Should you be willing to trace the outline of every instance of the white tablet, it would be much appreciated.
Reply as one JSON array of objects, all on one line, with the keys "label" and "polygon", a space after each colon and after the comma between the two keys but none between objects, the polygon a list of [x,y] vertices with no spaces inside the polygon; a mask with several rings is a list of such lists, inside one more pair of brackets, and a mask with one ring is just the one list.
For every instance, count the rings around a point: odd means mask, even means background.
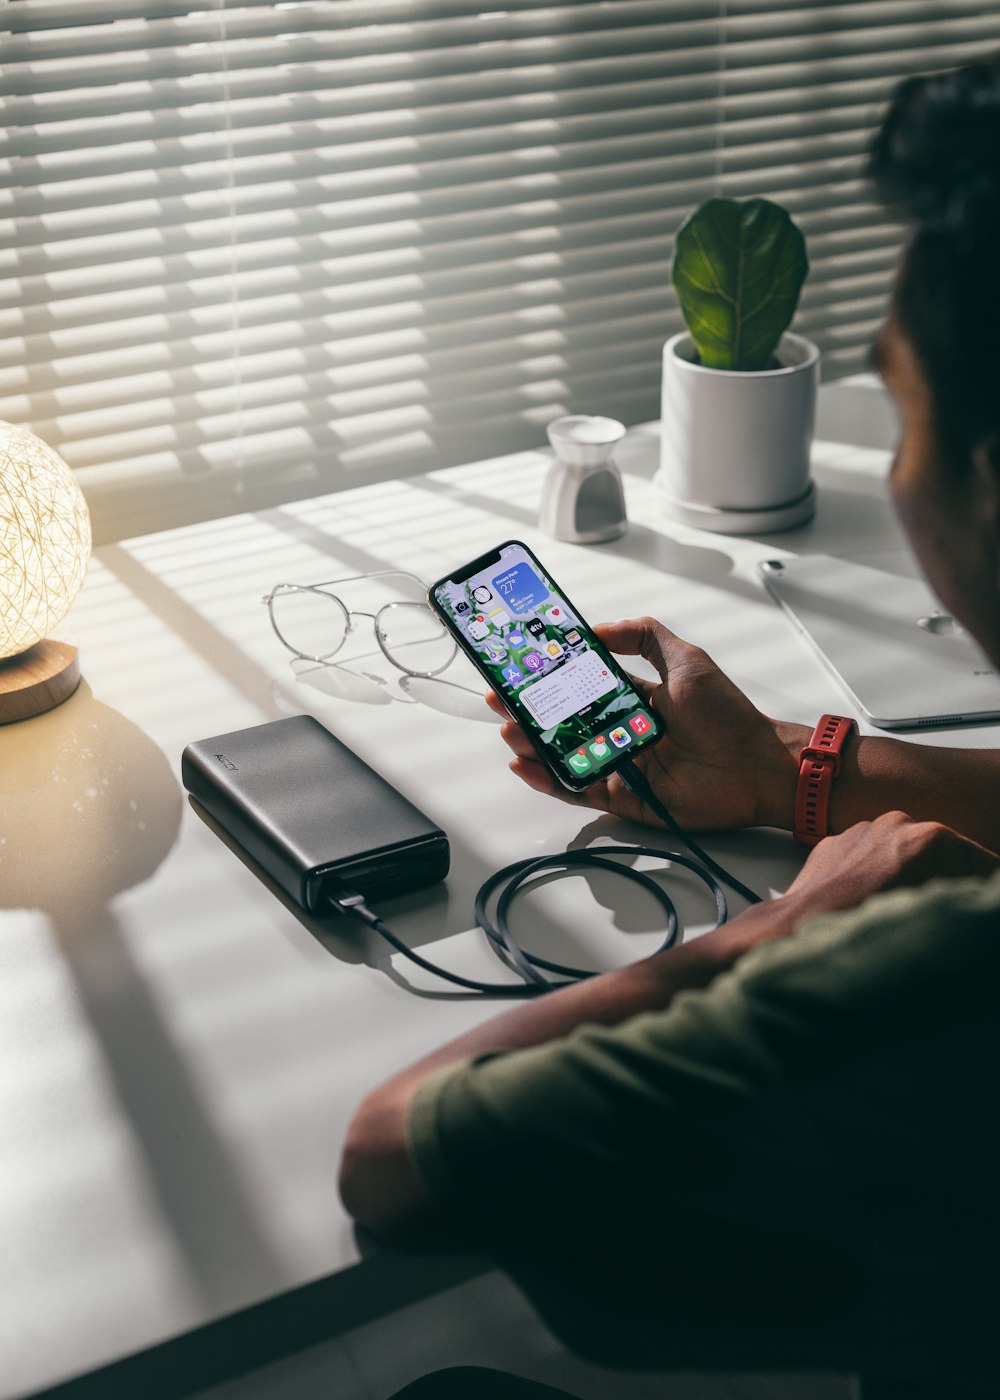
[{"label": "white tablet", "polygon": [[843,686],[861,714],[875,726],[889,729],[962,723],[1000,717],[1000,676],[969,635],[946,613],[926,583],[916,573],[916,561],[902,551],[854,558],[815,555],[765,561],[758,568],[770,592]]}]

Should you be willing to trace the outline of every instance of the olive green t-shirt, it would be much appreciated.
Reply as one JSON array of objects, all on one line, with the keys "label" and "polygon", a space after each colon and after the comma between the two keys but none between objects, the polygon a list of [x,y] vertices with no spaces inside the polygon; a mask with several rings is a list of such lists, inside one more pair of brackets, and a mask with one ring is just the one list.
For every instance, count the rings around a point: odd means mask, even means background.
[{"label": "olive green t-shirt", "polygon": [[412,1160],[435,1200],[517,1277],[556,1332],[578,1350],[617,1365],[827,1365],[885,1374],[1000,1377],[995,1341],[1000,1317],[1000,885],[997,878],[943,883],[878,896],[853,912],[810,919],[792,938],[756,949],[705,991],[683,993],[665,1010],[641,1014],[614,1028],[588,1026],[538,1048],[481,1056],[437,1072],[417,1092],[410,1119]]}]

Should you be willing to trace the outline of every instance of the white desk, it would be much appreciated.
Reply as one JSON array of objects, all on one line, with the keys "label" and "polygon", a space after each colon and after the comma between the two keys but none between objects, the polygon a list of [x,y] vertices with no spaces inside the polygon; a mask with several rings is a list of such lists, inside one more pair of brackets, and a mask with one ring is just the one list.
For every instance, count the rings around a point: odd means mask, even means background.
[{"label": "white desk", "polygon": [[[493,978],[501,971],[471,927],[474,890],[499,864],[595,838],[635,840],[638,830],[536,796],[513,779],[471,666],[458,660],[443,682],[405,682],[375,651],[351,672],[317,670],[297,679],[258,601],[271,585],[398,566],[430,578],[512,534],[525,538],[593,621],[650,611],[703,645],[766,711],[808,722],[845,701],[756,581],[756,561],[789,552],[877,550],[900,542],[884,490],[886,453],[818,444],[815,456],[820,508],[814,525],[767,542],[702,535],[659,518],[651,484],[656,439],[640,429],[622,452],[631,530],[614,545],[578,548],[547,540],[534,526],[546,454],[525,454],[155,535],[101,549],[63,634],[79,643],[85,684],[73,699],[43,718],[0,730],[0,1249],[6,1279],[0,1319],[0,1397],[20,1396],[105,1365],[322,1278],[331,1281],[321,1300],[328,1332],[474,1266],[361,1257],[335,1189],[335,1170],[350,1113],[375,1081],[496,1010],[496,1003],[413,994],[403,980],[437,992],[356,925],[308,925],[269,891],[192,811],[179,785],[179,754],[188,741],[308,709],[372,762],[449,832],[454,864],[447,885],[394,903],[390,920],[406,938],[457,969]],[[656,944],[657,912],[631,890],[596,881],[591,894],[576,880],[531,897],[536,944],[600,966],[637,957]],[[801,860],[789,837],[759,831],[707,843],[756,889],[782,889]],[[920,736],[926,743],[996,744],[994,728]],[[693,893],[680,900],[697,927],[705,908]],[[310,1313],[305,1293],[285,1313]]]}]

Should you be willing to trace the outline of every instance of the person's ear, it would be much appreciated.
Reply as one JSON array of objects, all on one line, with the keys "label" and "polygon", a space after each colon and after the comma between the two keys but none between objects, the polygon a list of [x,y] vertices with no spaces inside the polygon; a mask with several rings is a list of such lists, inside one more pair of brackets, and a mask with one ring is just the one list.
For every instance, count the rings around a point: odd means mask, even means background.
[{"label": "person's ear", "polygon": [[1000,435],[990,435],[979,442],[973,450],[972,460],[976,478],[980,522],[987,532],[997,558],[998,582],[1000,587]]}]

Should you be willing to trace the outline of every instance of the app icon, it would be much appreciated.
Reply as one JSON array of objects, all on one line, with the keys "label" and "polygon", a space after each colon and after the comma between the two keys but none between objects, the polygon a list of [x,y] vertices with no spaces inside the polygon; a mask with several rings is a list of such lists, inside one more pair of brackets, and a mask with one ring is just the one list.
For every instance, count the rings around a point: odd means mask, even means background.
[{"label": "app icon", "polygon": [[563,654],[563,649],[556,641],[550,641],[546,648],[549,656],[555,658]]},{"label": "app icon", "polygon": [[470,604],[465,599],[455,602],[455,612],[460,615],[470,611]]},{"label": "app icon", "polygon": [[652,727],[650,720],[644,714],[640,713],[628,719],[629,725],[636,735],[643,735],[650,731]]},{"label": "app icon", "polygon": [[497,638],[490,638],[485,644],[484,651],[489,660],[495,663],[499,663],[506,659],[507,655],[507,648]]},{"label": "app icon", "polygon": [[502,607],[498,607],[489,610],[489,617],[493,624],[498,628],[510,622],[510,614]]},{"label": "app icon", "polygon": [[623,748],[631,742],[631,737],[626,729],[619,726],[612,730],[609,736],[612,743],[618,748]]},{"label": "app icon", "polygon": [[533,637],[538,638],[543,634],[545,629],[544,622],[538,618],[532,618],[527,624],[527,630]]},{"label": "app icon", "polygon": [[515,629],[510,632],[507,637],[507,642],[510,647],[515,648],[523,647],[526,643],[526,639],[523,633]]},{"label": "app icon", "polygon": [[511,664],[503,669],[502,674],[504,679],[509,685],[514,686],[518,684],[523,677],[523,672],[515,665]]},{"label": "app icon", "polygon": [[565,641],[571,646],[575,646],[581,643],[583,639],[581,633],[575,628],[571,628],[565,632]]},{"label": "app icon", "polygon": [[529,651],[522,657],[522,664],[528,669],[532,671],[540,671],[544,666],[545,662],[543,657],[537,651]]},{"label": "app icon", "polygon": [[470,636],[477,641],[487,636],[490,630],[489,625],[481,614],[478,614],[468,621],[468,631]]},{"label": "app icon", "polygon": [[492,601],[494,596],[491,590],[485,585],[479,585],[473,589],[473,597],[480,605],[484,605]]},{"label": "app icon", "polygon": [[609,754],[610,750],[608,743],[603,735],[599,735],[589,746],[590,751],[596,759],[603,759]]},{"label": "app icon", "polygon": [[590,760],[584,750],[581,749],[569,755],[566,761],[569,767],[574,771],[578,773],[583,773],[589,770],[592,765]]}]

